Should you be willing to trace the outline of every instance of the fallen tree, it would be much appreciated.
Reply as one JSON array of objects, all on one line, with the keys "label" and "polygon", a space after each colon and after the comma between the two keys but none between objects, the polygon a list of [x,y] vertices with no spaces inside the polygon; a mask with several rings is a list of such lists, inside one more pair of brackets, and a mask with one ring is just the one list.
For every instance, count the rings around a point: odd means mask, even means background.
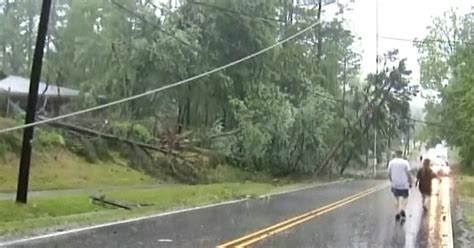
[{"label": "fallen tree", "polygon": [[[177,176],[181,176],[175,165],[182,165],[187,166],[192,177],[197,178],[200,176],[199,170],[194,166],[193,162],[184,156],[180,155],[178,151],[169,149],[154,145],[136,141],[117,136],[112,134],[100,132],[95,130],[71,124],[62,122],[52,122],[47,124],[50,126],[66,130],[72,133],[77,136],[78,134],[81,135],[92,136],[114,141],[116,141],[127,144],[133,147],[140,147],[151,159],[152,155],[146,151],[149,150],[156,151],[168,156],[172,156],[174,159],[166,163],[169,167],[171,172]],[[45,119],[43,116],[41,119]]]}]

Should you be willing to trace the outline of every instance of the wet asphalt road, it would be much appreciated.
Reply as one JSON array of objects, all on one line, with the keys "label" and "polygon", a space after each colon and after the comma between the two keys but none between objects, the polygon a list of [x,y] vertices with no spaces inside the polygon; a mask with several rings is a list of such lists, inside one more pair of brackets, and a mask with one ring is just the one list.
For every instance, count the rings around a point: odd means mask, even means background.
[{"label": "wet asphalt road", "polygon": [[428,234],[425,230],[426,222],[424,226],[422,222],[424,215],[419,203],[420,195],[416,190],[412,190],[411,198],[407,207],[407,218],[404,223],[396,222],[394,218],[395,214],[393,199],[388,188],[387,188],[357,201],[349,205],[344,206],[313,220],[279,234],[256,245],[253,247],[365,247],[426,247],[425,242]]},{"label": "wet asphalt road", "polygon": [[[92,229],[64,235],[51,237],[14,245],[7,247],[139,247],[212,247],[298,215],[355,194],[385,182],[372,180],[358,180],[348,182],[333,184],[270,197],[265,199],[258,199],[191,211],[133,222]],[[394,222],[394,204],[389,189],[386,188],[380,191],[278,234],[255,245],[255,247],[419,247],[424,242],[423,225],[420,232],[421,212],[419,204],[419,196],[415,189],[409,203],[407,221],[403,226]]]}]

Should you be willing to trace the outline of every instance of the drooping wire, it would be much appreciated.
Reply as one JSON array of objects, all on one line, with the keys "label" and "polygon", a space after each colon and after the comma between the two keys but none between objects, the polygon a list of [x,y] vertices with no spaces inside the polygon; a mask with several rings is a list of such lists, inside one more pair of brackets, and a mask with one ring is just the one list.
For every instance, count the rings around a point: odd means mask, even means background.
[{"label": "drooping wire", "polygon": [[20,125],[3,129],[0,130],[0,134],[22,129],[36,126],[56,121],[87,113],[117,105],[147,96],[186,84],[215,73],[244,62],[267,52],[302,35],[315,27],[320,23],[316,21],[292,35],[280,40],[273,44],[265,48],[234,61],[197,75],[174,83],[138,94],[104,104],[58,116],[49,119],[41,120],[32,123]]}]

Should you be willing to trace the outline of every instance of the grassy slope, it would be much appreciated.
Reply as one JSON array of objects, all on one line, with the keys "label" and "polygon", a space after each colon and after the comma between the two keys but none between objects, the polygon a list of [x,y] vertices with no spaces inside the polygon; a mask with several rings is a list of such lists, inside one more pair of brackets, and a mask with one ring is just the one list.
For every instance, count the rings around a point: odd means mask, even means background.
[{"label": "grassy slope", "polygon": [[[449,159],[453,166],[452,166],[456,175],[456,180],[455,184],[456,190],[459,195],[461,200],[466,204],[463,210],[465,217],[473,228],[474,226],[474,173],[471,171],[466,171],[459,167],[461,159],[456,149],[450,149],[448,152]],[[466,206],[473,206],[469,207]]]},{"label": "grassy slope", "polygon": [[[38,128],[35,133],[33,145],[33,151],[30,176],[30,190],[62,189],[75,188],[84,188],[100,186],[131,185],[153,183],[155,180],[145,174],[117,164],[113,162],[105,162],[89,163],[83,158],[65,149],[61,136]],[[15,190],[18,176],[19,158],[22,137],[21,132],[9,132],[11,133],[0,134],[0,192],[10,192]],[[0,117],[0,129],[17,125],[21,123],[17,120],[9,119]]]},{"label": "grassy slope", "polygon": [[11,233],[20,234],[27,234],[36,228],[55,227],[66,227],[86,225],[108,221],[125,219],[132,217],[155,213],[180,207],[190,207],[234,199],[249,197],[301,187],[301,184],[297,185],[275,186],[270,184],[252,183],[227,183],[223,184],[217,184],[194,186],[179,185],[171,186],[165,186],[154,189],[131,190],[119,192],[107,192],[105,197],[118,201],[134,203],[150,203],[154,205],[136,209],[130,211],[103,207],[91,203],[86,194],[79,194],[71,196],[63,196],[34,198],[26,205],[18,205],[10,201],[0,201],[0,235]]},{"label": "grassy slope", "polygon": [[471,206],[473,207],[468,207],[464,209],[464,212],[465,216],[472,227],[474,227],[474,176],[463,175],[457,177],[457,181],[456,183],[458,194],[460,195],[462,202],[463,200],[466,204],[467,202],[466,206]]},{"label": "grassy slope", "polygon": [[[68,151],[61,149],[56,149],[45,154],[34,154],[32,158],[32,162],[30,182],[30,190],[58,189],[79,188],[85,188],[98,186],[127,185],[131,185],[153,183],[155,180],[145,174],[117,164],[112,162],[100,162],[92,164],[86,161],[82,158]],[[9,154],[2,162],[0,159],[0,191],[6,192],[10,192],[16,189],[19,161],[17,157]]]}]

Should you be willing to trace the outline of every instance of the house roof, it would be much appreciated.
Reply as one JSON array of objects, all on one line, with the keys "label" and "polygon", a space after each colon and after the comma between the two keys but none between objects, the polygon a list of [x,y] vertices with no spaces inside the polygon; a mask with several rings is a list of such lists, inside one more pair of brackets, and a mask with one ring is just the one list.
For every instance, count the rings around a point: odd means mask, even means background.
[{"label": "house roof", "polygon": [[[9,92],[13,95],[28,95],[29,93],[30,80],[29,79],[17,76],[10,76],[0,81],[0,92]],[[38,93],[39,95],[43,95],[43,91],[45,96],[52,97],[57,97],[59,91],[59,96],[64,97],[71,97],[79,95],[79,91],[63,87],[59,87],[56,85],[49,84],[49,87],[45,82],[40,82]]]}]

